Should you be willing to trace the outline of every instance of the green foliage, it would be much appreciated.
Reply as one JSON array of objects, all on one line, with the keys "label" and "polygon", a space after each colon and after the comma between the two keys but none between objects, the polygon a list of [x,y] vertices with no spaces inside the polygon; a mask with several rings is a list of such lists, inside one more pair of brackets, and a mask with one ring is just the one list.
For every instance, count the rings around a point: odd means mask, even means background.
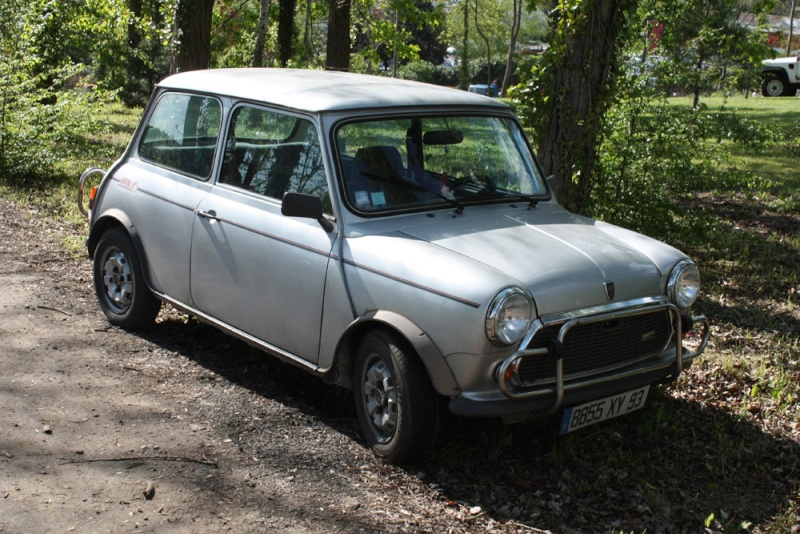
[{"label": "green foliage", "polygon": [[[506,57],[510,35],[512,5],[510,0],[479,0],[479,21],[481,29],[490,41],[493,55],[500,57]],[[548,29],[545,16],[541,11],[537,11],[535,6],[528,6],[522,13],[521,27],[517,42],[521,44],[544,40]],[[463,10],[466,0],[461,0],[449,11],[445,24],[445,41],[456,48],[456,54],[460,61],[463,56],[463,45],[464,21]],[[482,57],[485,64],[485,45],[479,35],[475,26],[475,18],[471,11],[468,20],[468,30],[470,38],[468,43],[467,58]],[[502,69],[497,71],[494,77],[502,78],[504,63]],[[480,83],[486,83],[485,76]],[[472,2],[470,10],[474,9]]]},{"label": "green foliage", "polygon": [[446,67],[442,65],[434,65],[428,62],[421,60],[414,60],[398,68],[397,75],[401,78],[439,85],[448,86],[454,86],[458,85],[459,79],[459,71],[454,67]]},{"label": "green foliage", "polygon": [[[691,94],[695,96],[695,106],[700,95],[719,90],[752,90],[760,81],[760,62],[769,52],[763,32],[750,30],[738,22],[741,3],[734,0],[646,0],[639,3],[634,28],[651,27],[654,31],[633,33],[628,48],[628,54],[638,57],[654,54],[660,59],[653,67],[653,73],[659,88],[669,94]],[[771,2],[756,2],[747,10],[759,17],[769,12]],[[677,17],[673,15],[677,12],[682,14]]]},{"label": "green foliage", "polygon": [[84,150],[86,132],[96,131],[99,127],[93,119],[93,112],[101,101],[110,99],[112,95],[100,91],[94,92],[79,87],[72,89],[81,78],[84,68],[81,64],[45,68],[40,56],[31,53],[31,48],[22,45],[17,52],[11,52],[4,37],[2,49],[6,52],[0,59],[0,178],[7,184],[18,185],[45,178],[55,173],[60,161],[66,158],[74,158]]},{"label": "green foliage", "polygon": [[668,238],[682,232],[704,235],[702,218],[690,208],[689,200],[701,192],[735,192],[753,195],[768,188],[769,182],[750,172],[740,169],[730,161],[727,143],[763,147],[774,142],[774,133],[763,125],[728,112],[712,111],[702,104],[695,109],[673,106],[662,96],[654,96],[627,77],[625,84],[630,90],[609,109],[598,161],[597,178],[592,193],[591,211],[594,216],[652,235]]},{"label": "green foliage", "polygon": [[444,59],[445,47],[440,39],[444,20],[444,11],[442,6],[425,0],[393,0],[385,2],[374,0],[353,1],[355,38],[353,44],[356,56],[353,60],[354,70],[365,72],[376,72],[390,67],[395,57],[399,66],[415,59],[423,59],[439,65]]}]

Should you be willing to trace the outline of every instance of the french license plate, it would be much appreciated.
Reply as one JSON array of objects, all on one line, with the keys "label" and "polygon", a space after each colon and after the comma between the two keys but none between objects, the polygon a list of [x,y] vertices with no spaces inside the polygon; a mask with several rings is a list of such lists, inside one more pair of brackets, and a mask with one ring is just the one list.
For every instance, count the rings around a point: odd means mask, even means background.
[{"label": "french license plate", "polygon": [[584,427],[638,410],[644,406],[650,386],[647,385],[638,389],[600,399],[578,406],[567,408],[564,413],[559,433],[562,435]]}]

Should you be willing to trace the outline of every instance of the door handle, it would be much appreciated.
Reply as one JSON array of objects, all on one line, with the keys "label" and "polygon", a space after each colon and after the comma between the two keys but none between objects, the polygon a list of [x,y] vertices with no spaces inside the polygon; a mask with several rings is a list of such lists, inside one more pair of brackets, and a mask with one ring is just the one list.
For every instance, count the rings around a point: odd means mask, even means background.
[{"label": "door handle", "polygon": [[203,210],[197,210],[196,214],[200,217],[212,220],[218,220],[215,210],[211,210],[207,211]]}]

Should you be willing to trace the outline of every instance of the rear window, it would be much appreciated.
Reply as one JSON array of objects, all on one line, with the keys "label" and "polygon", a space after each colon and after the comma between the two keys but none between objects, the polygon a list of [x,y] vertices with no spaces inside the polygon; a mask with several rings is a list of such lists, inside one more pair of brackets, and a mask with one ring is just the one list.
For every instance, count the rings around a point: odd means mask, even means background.
[{"label": "rear window", "polygon": [[220,131],[221,105],[216,99],[192,95],[169,93],[162,96],[157,103],[149,119],[138,149],[139,155],[142,159],[206,181],[211,174],[217,140]]}]

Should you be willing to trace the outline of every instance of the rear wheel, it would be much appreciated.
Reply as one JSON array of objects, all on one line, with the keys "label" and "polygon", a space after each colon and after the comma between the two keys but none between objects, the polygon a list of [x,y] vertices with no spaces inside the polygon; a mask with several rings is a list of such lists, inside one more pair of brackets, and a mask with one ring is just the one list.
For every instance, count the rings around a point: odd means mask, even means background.
[{"label": "rear wheel", "polygon": [[111,324],[127,329],[138,329],[152,323],[159,311],[161,303],[152,293],[145,283],[140,258],[130,237],[121,228],[112,228],[104,233],[101,237],[94,255],[93,274],[95,290],[101,307]]},{"label": "rear wheel", "polygon": [[438,422],[438,398],[431,384],[426,370],[414,353],[398,335],[385,330],[373,330],[365,336],[357,352],[354,370],[354,393],[359,423],[366,441],[376,454],[396,463],[408,463],[420,460],[427,455],[434,441]]},{"label": "rear wheel", "polygon": [[762,92],[763,96],[775,97],[776,96],[789,96],[791,92],[791,86],[786,81],[779,77],[774,75],[769,75],[762,81]]}]

